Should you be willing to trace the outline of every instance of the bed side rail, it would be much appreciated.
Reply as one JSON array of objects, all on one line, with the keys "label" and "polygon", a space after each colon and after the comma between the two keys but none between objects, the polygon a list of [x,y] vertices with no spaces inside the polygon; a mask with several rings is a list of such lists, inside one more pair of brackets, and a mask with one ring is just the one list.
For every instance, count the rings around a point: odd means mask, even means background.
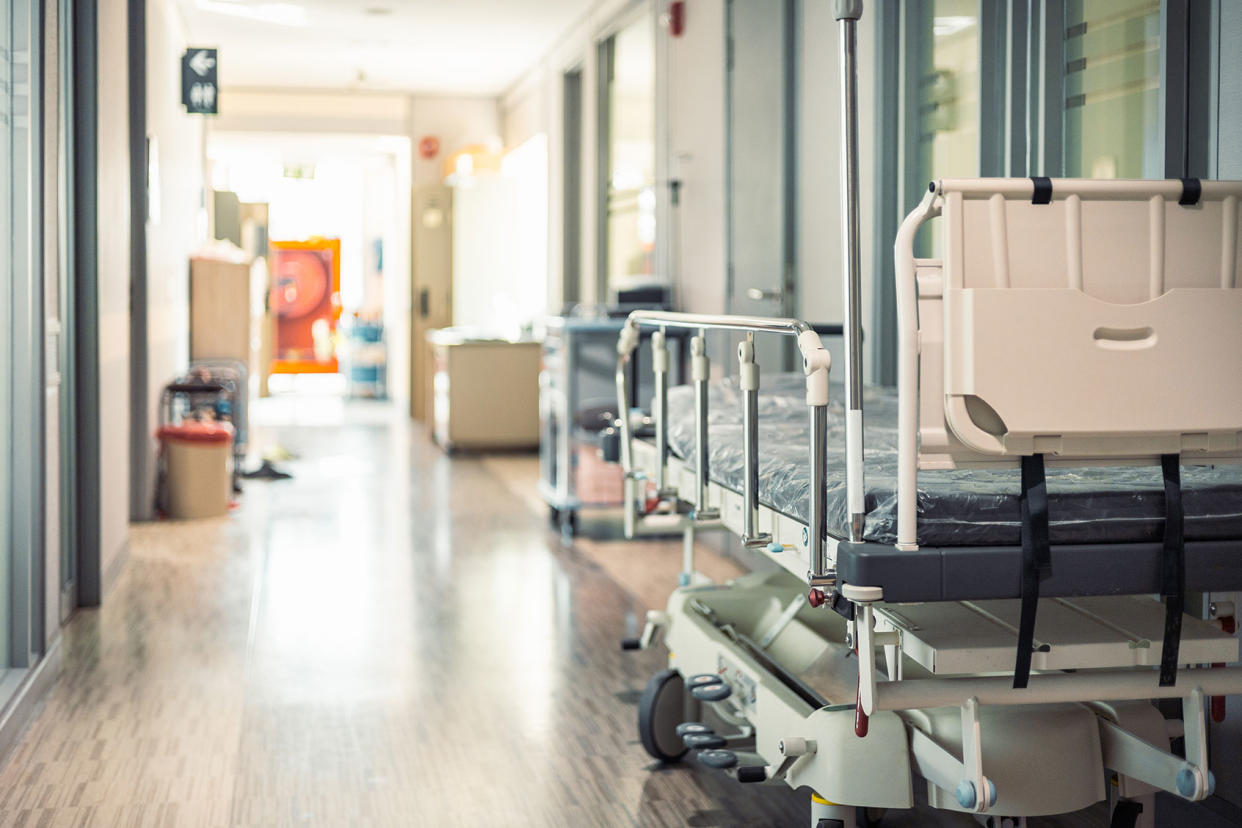
[{"label": "bed side rail", "polygon": [[[807,578],[812,585],[832,586],[835,582],[826,547],[825,454],[830,356],[814,326],[799,320],[735,315],[692,314],[657,311],[636,311],[630,314],[619,338],[616,383],[620,423],[621,461],[625,475],[626,536],[635,536],[634,499],[640,476],[634,467],[631,424],[628,415],[630,374],[629,366],[638,345],[640,326],[657,327],[652,337],[655,395],[653,402],[656,449],[656,485],[660,498],[676,496],[676,491],[668,485],[668,355],[663,332],[671,327],[698,331],[691,341],[692,377],[695,388],[696,417],[695,484],[694,502],[696,518],[709,519],[719,517],[708,505],[708,384],[711,368],[706,346],[706,330],[730,330],[748,334],[738,348],[739,380],[743,398],[744,478],[743,542],[750,547],[766,546],[772,538],[758,529],[758,393],[761,372],[754,356],[753,335],[762,332],[794,336],[803,359],[811,432],[809,455],[811,471],[809,536],[810,566]],[[851,480],[850,485],[862,486],[861,479]]]},{"label": "bed side rail", "polygon": [[[1038,179],[946,179],[931,183],[923,201],[904,221],[895,243],[899,340],[899,542],[914,544],[916,469],[1017,464],[1020,455],[1047,455],[1051,463],[1081,465],[1157,462],[1161,455],[1182,455],[1182,462],[1203,463],[1242,458],[1242,371],[1233,370],[1242,347],[1242,273],[1239,269],[1239,211],[1242,183],[1198,180],[1117,181]],[[919,226],[938,215],[941,260],[915,260],[914,239]]]}]

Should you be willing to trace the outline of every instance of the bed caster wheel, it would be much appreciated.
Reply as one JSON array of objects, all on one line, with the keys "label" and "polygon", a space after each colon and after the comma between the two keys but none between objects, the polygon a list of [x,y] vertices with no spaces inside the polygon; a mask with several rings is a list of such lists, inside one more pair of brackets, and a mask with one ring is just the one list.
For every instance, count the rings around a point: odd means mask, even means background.
[{"label": "bed caster wheel", "polygon": [[698,735],[710,734],[714,734],[714,730],[711,726],[698,722],[684,722],[676,726],[676,732],[679,737],[684,739],[687,735],[695,734]]},{"label": "bed caster wheel", "polygon": [[883,819],[887,812],[882,808],[866,808],[860,807],[856,809],[856,824],[857,828],[880,828]]},{"label": "bed caster wheel", "polygon": [[722,683],[718,683],[694,687],[691,692],[694,698],[700,701],[714,702],[726,700],[732,693],[732,689],[728,684]]},{"label": "bed caster wheel", "polygon": [[678,727],[685,712],[685,683],[680,673],[672,669],[666,669],[654,675],[648,683],[641,695],[638,706],[638,729],[641,742],[647,753],[653,758],[666,763],[679,762],[689,750],[682,742]]},{"label": "bed caster wheel", "polygon": [[706,749],[722,749],[728,744],[725,738],[713,733],[691,733],[683,736],[682,740],[687,748],[699,750]]},{"label": "bed caster wheel", "polygon": [[[853,823],[843,819],[821,819],[818,826],[831,826],[831,828],[878,828],[885,813],[884,809],[871,809],[857,808],[855,812],[855,819]],[[868,811],[879,815],[877,816],[869,816]]]},{"label": "bed caster wheel", "polygon": [[641,650],[641,640],[638,638],[630,637],[621,639],[620,646],[622,651],[634,651]]},{"label": "bed caster wheel", "polygon": [[1143,805],[1137,801],[1129,800],[1123,800],[1116,803],[1110,822],[1110,828],[1135,828],[1143,811]]},{"label": "bed caster wheel", "polygon": [[696,688],[700,687],[717,685],[723,683],[723,679],[719,675],[711,673],[705,673],[703,674],[697,674],[690,677],[686,680],[686,687],[692,691]]},{"label": "bed caster wheel", "polygon": [[701,751],[696,755],[699,762],[707,767],[715,769],[724,770],[731,769],[737,765],[738,759],[735,753],[727,750],[714,749]]}]

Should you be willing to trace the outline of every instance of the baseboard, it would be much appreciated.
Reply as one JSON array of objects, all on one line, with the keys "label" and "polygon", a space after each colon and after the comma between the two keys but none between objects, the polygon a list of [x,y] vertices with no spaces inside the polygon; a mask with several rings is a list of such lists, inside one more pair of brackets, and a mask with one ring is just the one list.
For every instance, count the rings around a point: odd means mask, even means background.
[{"label": "baseboard", "polygon": [[25,670],[16,691],[0,713],[0,768],[4,767],[11,758],[17,746],[42,707],[42,703],[61,672],[63,661],[62,637],[57,635],[45,655],[31,668]]},{"label": "baseboard", "polygon": [[128,536],[118,549],[102,574],[101,583],[101,595],[106,597],[114,586],[129,559],[130,553],[130,543]]}]

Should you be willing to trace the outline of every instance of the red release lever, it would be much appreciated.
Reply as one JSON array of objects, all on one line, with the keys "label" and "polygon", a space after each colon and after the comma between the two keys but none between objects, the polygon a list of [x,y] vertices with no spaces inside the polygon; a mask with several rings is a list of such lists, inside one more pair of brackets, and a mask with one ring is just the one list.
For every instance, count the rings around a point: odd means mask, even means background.
[{"label": "red release lever", "polygon": [[827,602],[827,598],[825,594],[822,590],[815,588],[811,588],[808,595],[808,602],[812,608],[817,608],[822,606]]},{"label": "red release lever", "polygon": [[[861,672],[860,672],[857,685],[857,694],[855,724],[855,732],[857,737],[864,738],[868,735],[869,729],[869,717],[863,710],[861,699]],[[855,654],[857,654],[857,646],[854,647]]]}]

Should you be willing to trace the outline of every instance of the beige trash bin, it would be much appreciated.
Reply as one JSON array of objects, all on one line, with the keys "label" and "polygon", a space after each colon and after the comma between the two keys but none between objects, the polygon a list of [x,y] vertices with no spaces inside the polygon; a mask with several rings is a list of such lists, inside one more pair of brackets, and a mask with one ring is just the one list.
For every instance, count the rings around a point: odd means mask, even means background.
[{"label": "beige trash bin", "polygon": [[163,426],[157,432],[163,454],[164,474],[164,507],[170,518],[185,519],[222,516],[227,513],[232,491],[231,473],[233,430],[228,423],[188,421],[180,424]]}]

